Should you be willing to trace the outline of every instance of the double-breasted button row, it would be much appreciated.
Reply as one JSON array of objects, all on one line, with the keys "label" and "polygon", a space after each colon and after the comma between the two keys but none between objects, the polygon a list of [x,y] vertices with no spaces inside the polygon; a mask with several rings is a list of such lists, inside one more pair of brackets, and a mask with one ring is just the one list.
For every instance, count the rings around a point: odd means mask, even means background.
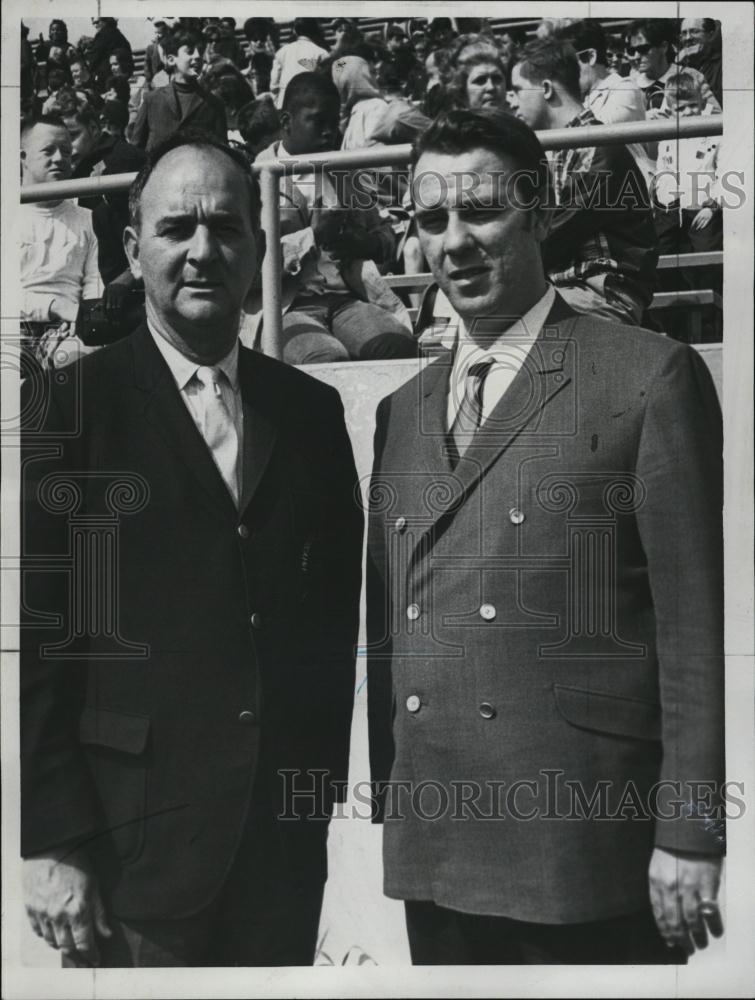
[{"label": "double-breasted button row", "polygon": [[[483,719],[490,720],[496,717],[497,711],[494,705],[489,702],[482,702],[478,707],[479,714]],[[416,714],[420,709],[422,704],[419,696],[415,694],[407,696],[406,703],[406,708],[409,713]]]},{"label": "double-breasted button row", "polygon": [[258,612],[253,612],[250,616],[250,623],[254,629],[261,629],[263,624],[263,620],[261,614]]},{"label": "double-breasted button row", "polygon": [[246,539],[250,536],[250,531],[247,525],[243,524],[239,524],[237,528],[237,533],[242,539]]},{"label": "double-breasted button row", "polygon": [[244,710],[239,713],[238,719],[239,723],[246,726],[255,725],[257,722],[257,716],[252,710]]}]

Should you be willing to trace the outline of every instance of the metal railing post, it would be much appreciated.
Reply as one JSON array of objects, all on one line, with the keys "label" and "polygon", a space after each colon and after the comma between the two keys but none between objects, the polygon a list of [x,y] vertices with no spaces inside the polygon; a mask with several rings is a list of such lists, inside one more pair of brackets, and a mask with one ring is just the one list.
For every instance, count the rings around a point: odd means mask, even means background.
[{"label": "metal railing post", "polygon": [[277,172],[271,168],[263,167],[260,171],[261,217],[262,230],[265,235],[266,247],[262,265],[262,283],[263,323],[261,345],[264,354],[277,359],[282,358],[282,324],[281,291],[282,267],[280,248],[279,181]]}]

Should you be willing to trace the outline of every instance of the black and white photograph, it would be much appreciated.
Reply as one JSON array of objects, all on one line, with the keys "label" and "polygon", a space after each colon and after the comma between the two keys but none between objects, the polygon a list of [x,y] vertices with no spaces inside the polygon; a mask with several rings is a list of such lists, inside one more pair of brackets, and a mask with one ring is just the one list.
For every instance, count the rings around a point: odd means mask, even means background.
[{"label": "black and white photograph", "polygon": [[8,1000],[93,997],[751,997],[755,989],[755,583],[753,509],[755,10],[753,3],[206,3],[201,0],[7,0],[2,15],[1,433],[2,993]]}]

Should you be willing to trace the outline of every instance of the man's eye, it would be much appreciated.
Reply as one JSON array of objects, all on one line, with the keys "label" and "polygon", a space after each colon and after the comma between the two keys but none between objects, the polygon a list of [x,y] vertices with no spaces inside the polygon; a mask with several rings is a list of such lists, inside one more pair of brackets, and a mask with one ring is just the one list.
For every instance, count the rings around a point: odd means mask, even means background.
[{"label": "man's eye", "polygon": [[423,230],[430,232],[440,232],[445,228],[446,222],[445,216],[441,215],[424,215],[417,218],[418,224]]}]

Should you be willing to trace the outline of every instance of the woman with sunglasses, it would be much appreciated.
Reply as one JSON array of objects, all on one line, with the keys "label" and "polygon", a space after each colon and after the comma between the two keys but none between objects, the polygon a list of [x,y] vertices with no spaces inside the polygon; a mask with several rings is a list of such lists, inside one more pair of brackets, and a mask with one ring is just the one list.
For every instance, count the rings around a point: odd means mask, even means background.
[{"label": "woman with sunglasses", "polygon": [[[678,35],[677,22],[672,19],[648,19],[635,21],[630,25],[625,35],[625,52],[630,62],[630,76],[642,90],[649,118],[666,116],[667,110],[664,99],[665,89],[668,79],[676,74],[680,68],[676,63],[673,44]],[[721,107],[702,74],[698,74],[707,112],[721,112]]]}]

